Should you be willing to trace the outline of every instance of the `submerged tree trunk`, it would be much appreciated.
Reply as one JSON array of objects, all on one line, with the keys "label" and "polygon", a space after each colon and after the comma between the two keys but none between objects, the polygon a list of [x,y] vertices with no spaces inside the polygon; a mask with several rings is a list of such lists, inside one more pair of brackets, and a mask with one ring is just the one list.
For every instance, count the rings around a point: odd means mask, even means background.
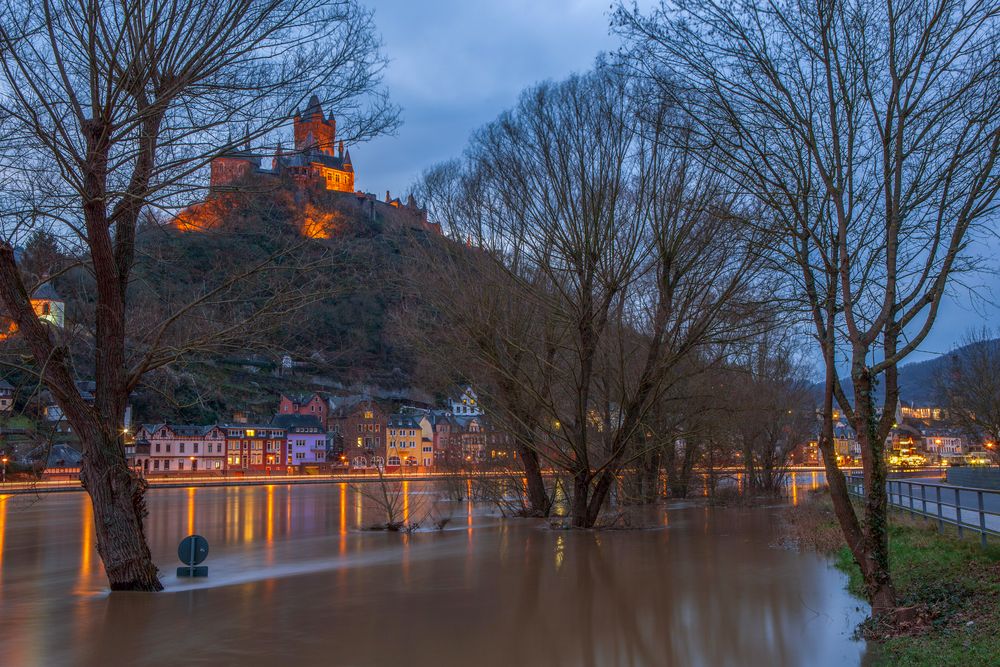
[{"label": "submerged tree trunk", "polygon": [[535,450],[524,445],[518,445],[518,451],[521,459],[527,485],[528,515],[535,517],[548,517],[552,508],[552,500],[547,492],[541,472],[539,456]]},{"label": "submerged tree trunk", "polygon": [[571,509],[570,513],[573,527],[578,528],[589,528],[593,525],[589,523],[590,477],[589,470],[583,469],[578,471],[574,474],[573,481],[573,492],[571,500]]},{"label": "submerged tree trunk", "polygon": [[128,468],[120,442],[96,442],[89,445],[82,460],[81,480],[92,501],[98,550],[104,565],[111,590],[157,591],[163,590],[145,538],[143,522],[147,512],[145,502],[146,482]]}]

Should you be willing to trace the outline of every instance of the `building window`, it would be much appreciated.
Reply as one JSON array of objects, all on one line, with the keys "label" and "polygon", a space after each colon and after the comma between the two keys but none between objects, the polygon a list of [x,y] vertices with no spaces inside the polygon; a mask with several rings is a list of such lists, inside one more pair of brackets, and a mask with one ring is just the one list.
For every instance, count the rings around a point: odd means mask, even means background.
[{"label": "building window", "polygon": [[165,447],[166,454],[171,452],[171,444],[169,443],[167,443]]},{"label": "building window", "polygon": [[155,448],[155,450],[158,454],[161,450],[161,445],[160,443],[156,443]]},{"label": "building window", "polygon": [[178,468],[179,470],[183,470],[184,468],[184,463],[183,461],[179,461],[178,464]]},{"label": "building window", "polygon": [[169,470],[170,468],[170,461],[165,459],[163,469],[165,470]]},{"label": "building window", "polygon": [[193,443],[193,453],[197,454],[198,452],[199,447],[198,443]]},{"label": "building window", "polygon": [[153,465],[154,470],[159,470],[160,465],[159,467],[160,461],[158,460],[154,460]]},{"label": "building window", "polygon": [[179,450],[178,450],[181,454],[185,453],[185,444],[183,443],[179,443]]}]

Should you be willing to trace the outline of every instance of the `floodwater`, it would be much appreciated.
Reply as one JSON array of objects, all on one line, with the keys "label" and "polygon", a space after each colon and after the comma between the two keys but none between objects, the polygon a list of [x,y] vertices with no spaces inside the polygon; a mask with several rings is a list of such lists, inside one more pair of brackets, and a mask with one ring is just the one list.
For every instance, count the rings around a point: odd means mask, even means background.
[{"label": "floodwater", "polygon": [[[865,606],[844,591],[845,578],[820,557],[776,547],[776,512],[772,509],[717,509],[678,506],[657,514],[659,526],[639,531],[553,531],[546,522],[499,518],[487,507],[448,501],[431,485],[406,484],[401,510],[414,516],[451,517],[444,529],[402,534],[362,530],[379,518],[372,499],[346,485],[162,489],[149,492],[148,535],[167,590],[161,594],[108,593],[92,535],[92,512],[83,493],[49,494],[41,499],[0,495],[0,664],[10,667],[65,665],[350,665],[597,666],[858,665],[864,661],[864,644],[850,638]],[[176,579],[177,542],[189,533],[200,533],[210,542],[208,579]]]}]

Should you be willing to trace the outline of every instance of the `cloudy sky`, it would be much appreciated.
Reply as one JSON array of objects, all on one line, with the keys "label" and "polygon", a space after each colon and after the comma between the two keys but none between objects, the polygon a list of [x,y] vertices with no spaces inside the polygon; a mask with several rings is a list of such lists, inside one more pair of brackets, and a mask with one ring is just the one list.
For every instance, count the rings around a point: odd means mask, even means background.
[{"label": "cloudy sky", "polygon": [[395,103],[403,107],[403,125],[395,136],[381,138],[351,151],[358,174],[358,187],[374,193],[404,193],[426,167],[461,154],[471,132],[496,117],[503,110],[513,104],[522,89],[544,79],[558,79],[589,68],[600,51],[613,49],[617,41],[608,33],[609,0],[436,0],[427,3],[408,0],[368,0],[391,62],[385,78]]},{"label": "cloudy sky", "polygon": [[[388,188],[394,196],[405,195],[422,171],[433,164],[460,155],[472,131],[486,123],[513,104],[522,89],[544,79],[558,79],[589,68],[599,52],[616,49],[617,41],[608,31],[610,0],[435,0],[423,4],[409,0],[368,0],[391,62],[385,77],[395,103],[403,107],[403,124],[395,136],[381,138],[351,150],[360,189],[383,195]],[[967,278],[968,288],[958,288],[943,306],[937,324],[913,360],[926,359],[948,351],[973,328],[1000,326],[1000,311],[991,301],[1000,296],[1000,281],[995,274]],[[1000,243],[989,248],[982,242],[982,255],[997,255]],[[650,7],[655,0],[642,0],[639,6]]]}]

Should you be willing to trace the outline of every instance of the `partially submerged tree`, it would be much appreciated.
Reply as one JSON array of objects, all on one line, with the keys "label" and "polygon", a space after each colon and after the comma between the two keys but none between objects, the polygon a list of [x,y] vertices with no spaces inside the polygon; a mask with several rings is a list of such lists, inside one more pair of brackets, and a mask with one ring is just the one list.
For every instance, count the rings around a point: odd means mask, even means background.
[{"label": "partially submerged tree", "polygon": [[[146,372],[178,360],[192,349],[230,343],[253,329],[256,315],[291,313],[295,307],[279,295],[288,284],[276,279],[264,292],[239,288],[245,279],[265,273],[280,275],[282,263],[295,255],[294,246],[280,248],[209,283],[188,303],[137,304],[129,294],[135,266],[151,259],[137,252],[137,237],[143,217],[176,210],[202,189],[208,161],[237,147],[230,138],[234,131],[245,141],[264,139],[314,92],[353,130],[352,140],[372,136],[394,125],[395,113],[378,87],[383,61],[370,14],[351,0],[132,0],[117,3],[45,0],[5,3],[0,12],[0,157],[6,178],[0,250],[0,300],[34,359],[34,366],[83,444],[82,481],[93,503],[98,546],[112,590],[159,590],[161,586],[143,533],[145,484],[126,465],[121,426],[128,396]],[[36,317],[29,300],[32,289],[18,271],[13,246],[36,227],[59,233],[93,278],[91,343],[96,391],[91,405],[79,393],[70,351],[59,335]],[[222,329],[200,326],[215,307],[237,316]]]},{"label": "partially submerged tree", "polygon": [[527,90],[516,107],[478,133],[446,193],[445,222],[456,240],[466,240],[467,247],[454,245],[448,258],[424,267],[436,288],[429,297],[473,367],[486,370],[498,395],[517,393],[522,414],[508,415],[524,427],[512,430],[515,439],[565,475],[571,498],[570,521],[577,527],[593,527],[620,471],[637,455],[645,417],[670,384],[671,371],[696,351],[746,333],[759,311],[751,296],[759,267],[755,230],[742,219],[752,214],[727,194],[718,178],[698,166],[687,148],[663,148],[669,106],[646,107],[625,76],[601,63],[593,73]]},{"label": "partially submerged tree", "polygon": [[730,402],[729,431],[740,452],[744,476],[744,489],[751,494],[779,494],[785,489],[785,475],[792,450],[811,436],[815,422],[815,410],[809,386],[795,353],[788,341],[764,336],[727,372],[729,390],[723,394]]},{"label": "partially submerged tree", "polygon": [[[977,227],[993,219],[1000,176],[996,163],[1000,148],[1000,59],[997,54],[999,5],[987,0],[925,0],[899,4],[874,0],[735,4],[676,0],[647,15],[623,6],[615,15],[620,31],[630,39],[628,62],[685,113],[705,161],[739,191],[763,205],[783,241],[777,248],[788,279],[787,300],[813,323],[826,370],[821,447],[838,520],[862,574],[875,616],[895,607],[896,598],[889,569],[884,445],[899,397],[897,365],[922,343],[931,328],[952,275],[971,268],[969,246]],[[833,447],[834,400],[851,422],[861,447],[866,493],[862,521],[853,510]],[[840,354],[846,355],[854,401],[848,400],[839,375]],[[875,386],[884,386],[884,400],[876,406]]]}]

